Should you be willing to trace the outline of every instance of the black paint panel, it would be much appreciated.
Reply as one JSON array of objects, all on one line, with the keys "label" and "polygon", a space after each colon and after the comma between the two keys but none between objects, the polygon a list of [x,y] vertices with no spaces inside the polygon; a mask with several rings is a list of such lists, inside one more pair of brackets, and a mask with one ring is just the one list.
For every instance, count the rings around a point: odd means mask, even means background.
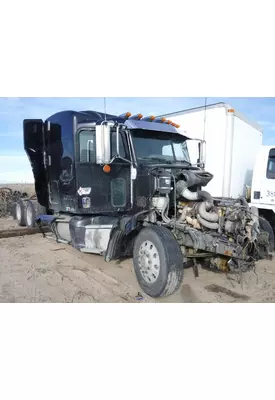
[{"label": "black paint panel", "polygon": [[[78,195],[78,206],[81,213],[91,213],[112,212],[116,211],[119,212],[128,210],[131,208],[130,189],[130,165],[126,163],[119,163],[115,161],[111,165],[111,170],[109,173],[105,173],[102,166],[90,163],[77,163],[76,171],[77,181],[77,190],[81,187],[86,188],[91,186],[91,194],[87,197],[91,197],[91,208],[88,209],[82,208],[82,196]],[[111,195],[111,181],[116,178],[124,178],[126,182],[126,204],[124,207],[118,208],[112,206]]]}]

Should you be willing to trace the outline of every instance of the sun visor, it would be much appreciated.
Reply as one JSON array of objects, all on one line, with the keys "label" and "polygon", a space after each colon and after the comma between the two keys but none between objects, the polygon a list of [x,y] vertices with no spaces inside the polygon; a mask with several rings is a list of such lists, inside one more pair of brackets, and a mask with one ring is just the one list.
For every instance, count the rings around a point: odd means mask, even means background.
[{"label": "sun visor", "polygon": [[138,129],[149,130],[166,132],[179,134],[178,130],[174,127],[168,124],[164,123],[158,123],[146,121],[138,120],[131,120],[129,119],[124,122],[125,127],[126,125],[128,129]]}]

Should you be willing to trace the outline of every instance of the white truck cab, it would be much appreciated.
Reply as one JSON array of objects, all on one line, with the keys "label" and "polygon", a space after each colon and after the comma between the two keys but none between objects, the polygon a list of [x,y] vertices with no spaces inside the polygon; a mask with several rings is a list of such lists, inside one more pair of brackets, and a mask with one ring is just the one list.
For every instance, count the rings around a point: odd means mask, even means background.
[{"label": "white truck cab", "polygon": [[266,215],[269,211],[269,218],[271,217],[274,222],[275,217],[274,212],[275,214],[275,145],[273,146],[262,146],[259,151],[256,160],[253,173],[251,192],[251,202],[250,204],[258,209],[260,214],[264,214]]}]

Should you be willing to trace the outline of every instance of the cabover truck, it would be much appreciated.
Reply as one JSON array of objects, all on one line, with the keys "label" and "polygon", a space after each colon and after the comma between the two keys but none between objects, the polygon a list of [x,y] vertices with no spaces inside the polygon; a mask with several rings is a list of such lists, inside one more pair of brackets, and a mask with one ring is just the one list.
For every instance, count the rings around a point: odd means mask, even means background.
[{"label": "cabover truck", "polygon": [[187,144],[190,139],[178,131],[179,125],[162,117],[125,114],[118,116],[92,111],[61,111],[44,120],[24,120],[24,146],[33,170],[37,202],[27,200],[18,202],[16,209],[18,222],[28,226],[49,224],[57,241],[70,244],[81,252],[100,254],[104,256],[106,262],[124,257],[133,257],[134,270],[141,289],[148,295],[155,298],[170,295],[178,289],[183,279],[185,267],[193,265],[196,272],[199,265],[228,273],[235,272],[241,273],[254,267],[258,259],[271,257],[270,225],[262,218],[254,215],[243,196],[233,199],[213,197],[210,192],[201,189],[213,181],[213,175],[201,168],[204,152],[200,151],[197,165],[191,165]]}]

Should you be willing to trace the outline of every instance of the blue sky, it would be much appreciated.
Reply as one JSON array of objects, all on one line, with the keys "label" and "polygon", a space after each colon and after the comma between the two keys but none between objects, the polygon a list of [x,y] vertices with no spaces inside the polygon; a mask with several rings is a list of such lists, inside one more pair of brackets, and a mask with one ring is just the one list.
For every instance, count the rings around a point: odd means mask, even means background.
[{"label": "blue sky", "polygon": [[[39,118],[44,119],[56,112],[67,109],[81,110],[88,109],[100,111],[104,110],[103,98],[0,98],[0,182],[24,182],[32,181],[32,176],[28,161],[24,153],[23,146],[22,124],[23,118]],[[204,105],[204,98],[183,98],[185,97],[163,98],[158,97],[154,98],[128,98],[107,98],[107,112],[115,114],[120,114],[124,112],[129,111],[135,114],[140,112],[144,115],[152,114],[157,115],[181,110],[192,107]],[[260,124],[264,130],[264,144],[271,144],[275,143],[275,98],[213,98],[207,98],[207,104],[223,101],[230,104],[237,110],[244,114],[247,118]]]}]

